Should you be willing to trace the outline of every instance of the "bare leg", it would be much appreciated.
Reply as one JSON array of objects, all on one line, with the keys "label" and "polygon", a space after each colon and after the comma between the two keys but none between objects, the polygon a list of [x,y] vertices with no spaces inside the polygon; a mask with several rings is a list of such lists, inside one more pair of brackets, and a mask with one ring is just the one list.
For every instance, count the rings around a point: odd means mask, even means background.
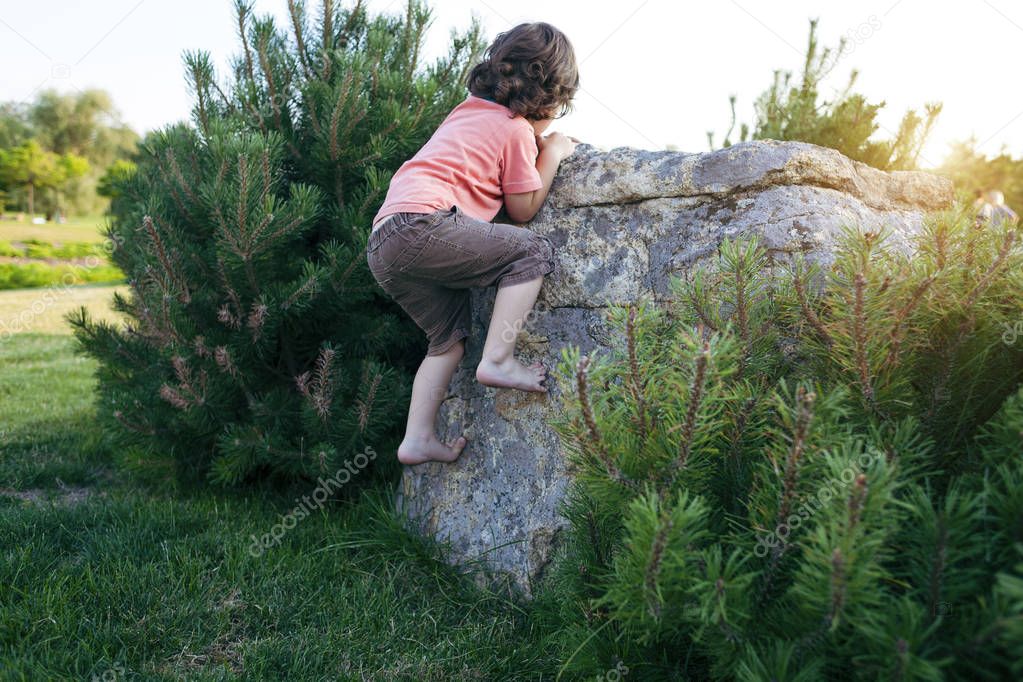
[{"label": "bare leg", "polygon": [[414,381],[405,437],[398,449],[398,459],[402,464],[412,465],[430,461],[452,462],[458,457],[467,442],[463,435],[448,444],[441,443],[434,432],[434,424],[438,409],[445,396],[452,376],[464,353],[464,339],[455,344],[443,354],[425,357],[418,370]]},{"label": "bare leg", "polygon": [[546,370],[539,361],[526,368],[514,358],[515,341],[518,333],[523,327],[525,317],[533,307],[543,281],[543,275],[532,280],[498,288],[493,311],[480,363],[476,371],[476,378],[482,385],[513,388],[528,391],[544,392],[548,389],[541,383],[545,378]]}]

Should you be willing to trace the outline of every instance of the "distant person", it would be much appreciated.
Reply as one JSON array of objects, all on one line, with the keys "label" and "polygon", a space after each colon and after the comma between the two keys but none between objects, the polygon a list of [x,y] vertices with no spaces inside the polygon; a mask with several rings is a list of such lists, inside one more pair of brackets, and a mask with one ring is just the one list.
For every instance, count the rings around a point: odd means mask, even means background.
[{"label": "distant person", "polygon": [[1004,221],[1014,225],[1018,222],[1018,215],[1005,203],[1003,191],[997,190],[990,190],[975,201],[974,205],[977,210],[977,217],[976,226],[981,227],[987,224],[997,225]]}]

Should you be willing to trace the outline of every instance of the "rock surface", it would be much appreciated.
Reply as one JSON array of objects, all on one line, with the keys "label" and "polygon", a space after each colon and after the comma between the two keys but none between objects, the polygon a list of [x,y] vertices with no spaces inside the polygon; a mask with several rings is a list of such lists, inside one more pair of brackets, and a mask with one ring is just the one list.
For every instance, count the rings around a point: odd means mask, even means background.
[{"label": "rock surface", "polygon": [[[576,345],[584,353],[609,346],[604,312],[609,304],[625,304],[646,294],[661,302],[670,297],[670,275],[682,273],[716,252],[722,238],[756,233],[774,257],[783,259],[798,251],[822,263],[830,262],[835,239],[844,224],[868,230],[890,227],[896,244],[908,249],[910,236],[921,227],[923,213],[949,205],[954,194],[949,180],[923,171],[884,172],[851,160],[834,150],[807,143],[762,140],[705,153],[642,150],[624,147],[603,152],[583,143],[562,164],[543,208],[526,227],[548,237],[556,249],[557,266],[545,280],[534,310],[519,335],[516,354],[526,364],[538,359],[553,369],[566,345]],[[552,375],[548,395],[479,386],[474,377],[490,318],[495,289],[473,291],[473,331],[438,418],[438,434],[447,441],[464,432],[470,442],[455,464],[425,464],[404,469],[397,504],[419,530],[449,543],[452,561],[486,570],[478,574],[491,581],[499,579],[528,595],[549,564],[566,522],[557,511],[569,479],[556,434],[546,423],[546,417],[559,409],[561,395]],[[494,220],[508,222],[502,212]]]}]

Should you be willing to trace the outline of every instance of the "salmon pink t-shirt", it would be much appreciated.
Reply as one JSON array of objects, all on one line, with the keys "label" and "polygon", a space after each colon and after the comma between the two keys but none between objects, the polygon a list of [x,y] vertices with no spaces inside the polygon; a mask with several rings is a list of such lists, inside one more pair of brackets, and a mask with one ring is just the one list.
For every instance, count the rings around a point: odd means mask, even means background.
[{"label": "salmon pink t-shirt", "polygon": [[504,194],[528,192],[542,188],[543,182],[535,164],[538,153],[534,129],[528,120],[520,115],[510,116],[511,110],[503,105],[471,94],[453,109],[422,148],[394,173],[383,204],[372,221],[374,225],[382,218],[397,212],[430,213],[457,205],[466,215],[490,222],[501,208]]}]

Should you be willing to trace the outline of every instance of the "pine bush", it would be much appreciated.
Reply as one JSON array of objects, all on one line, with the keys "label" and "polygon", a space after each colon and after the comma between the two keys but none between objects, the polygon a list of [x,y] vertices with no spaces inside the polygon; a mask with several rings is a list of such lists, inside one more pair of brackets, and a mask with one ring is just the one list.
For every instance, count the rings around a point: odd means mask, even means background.
[{"label": "pine bush", "polygon": [[665,305],[646,300],[609,310],[617,346],[583,357],[575,346],[564,349],[555,374],[565,393],[565,409],[552,419],[574,474],[562,511],[569,522],[567,540],[540,603],[555,620],[564,674],[590,677],[624,665],[633,679],[803,680],[836,679],[1019,679],[1023,634],[1023,345],[1007,335],[1023,311],[1023,250],[1012,227],[975,231],[970,207],[961,203],[927,217],[910,253],[897,248],[890,235],[847,229],[830,268],[798,258],[775,262],[755,239],[722,242],[718,259],[684,279],[673,279],[674,297]]},{"label": "pine bush", "polygon": [[184,59],[195,100],[191,121],[150,133],[141,144],[134,170],[111,179],[113,200],[108,236],[117,247],[111,257],[129,278],[131,296],[114,298],[114,307],[128,316],[124,327],[91,320],[84,308],[69,317],[83,351],[99,360],[99,419],[136,465],[172,467],[182,479],[230,486],[253,480],[307,480],[331,474],[364,448],[391,449],[403,426],[413,366],[426,348],[421,332],[372,280],[363,256],[371,220],[382,201],[392,173],[426,141],[449,110],[464,99],[463,77],[484,48],[477,20],[464,35],[453,33],[450,54],[424,66],[420,56],[431,12],[417,0],[410,0],[403,15],[370,17],[360,1],[346,10],[327,0],[313,18],[302,1],[291,0],[289,28],[278,27],[272,18],[254,16],[249,3],[235,3],[241,54],[233,61],[230,83],[222,88],[206,52],[186,52]]}]

